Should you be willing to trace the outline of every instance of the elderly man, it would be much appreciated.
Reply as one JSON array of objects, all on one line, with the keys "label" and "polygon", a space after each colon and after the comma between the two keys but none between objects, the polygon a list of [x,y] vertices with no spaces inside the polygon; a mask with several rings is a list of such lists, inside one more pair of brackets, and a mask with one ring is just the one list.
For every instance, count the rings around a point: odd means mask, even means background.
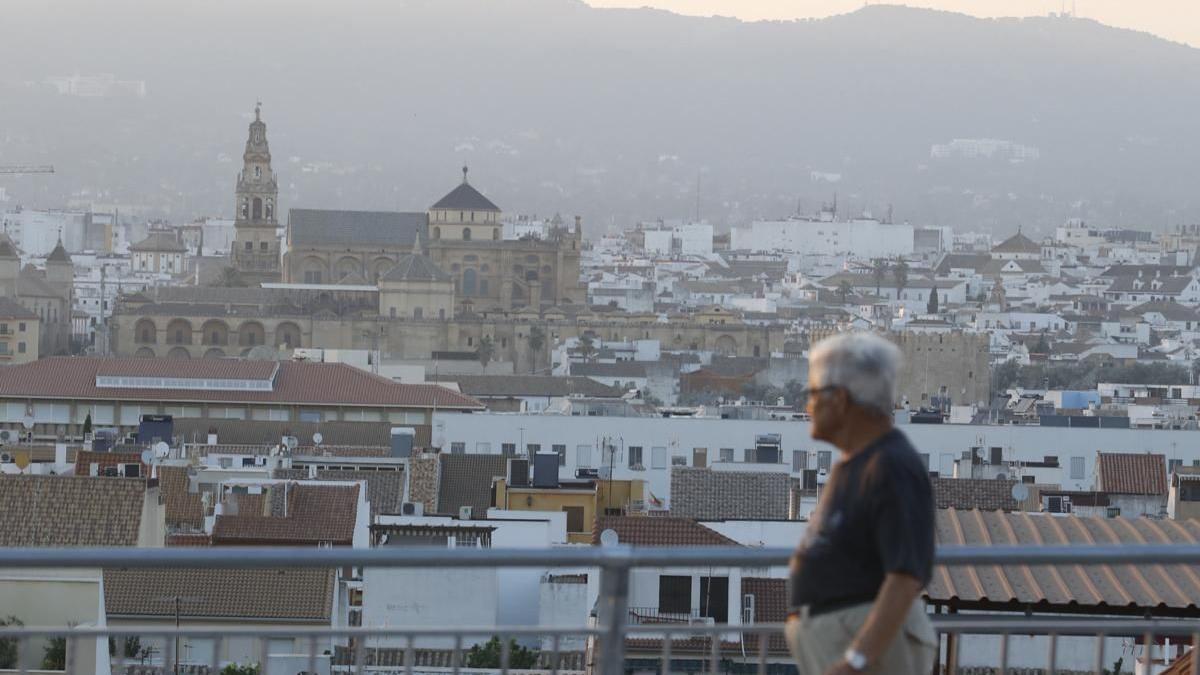
[{"label": "elderly man", "polygon": [[792,559],[787,641],[802,675],[848,675],[854,673],[921,675],[931,673],[938,639],[918,595],[931,578],[934,550],[934,507],[928,471],[906,436],[892,425],[900,351],[888,341],[872,334],[850,333],[824,340],[811,351],[808,406],[812,438],[834,444],[841,452],[840,462],[834,467],[806,535]]}]

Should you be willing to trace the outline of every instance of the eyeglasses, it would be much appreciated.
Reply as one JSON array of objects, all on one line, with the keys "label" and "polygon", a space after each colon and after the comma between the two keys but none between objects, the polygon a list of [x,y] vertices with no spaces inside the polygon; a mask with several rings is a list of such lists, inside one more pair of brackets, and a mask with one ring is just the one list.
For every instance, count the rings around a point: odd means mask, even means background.
[{"label": "eyeglasses", "polygon": [[801,390],[800,394],[802,398],[806,398],[835,390],[842,389],[842,387],[837,385],[824,385],[826,386],[814,387],[806,387]]}]

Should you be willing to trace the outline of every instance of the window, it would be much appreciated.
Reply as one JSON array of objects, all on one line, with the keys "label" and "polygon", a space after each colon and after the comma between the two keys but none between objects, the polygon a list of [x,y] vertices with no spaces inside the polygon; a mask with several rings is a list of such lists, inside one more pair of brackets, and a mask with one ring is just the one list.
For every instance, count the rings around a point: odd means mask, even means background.
[{"label": "window", "polygon": [[512,443],[502,443],[501,450],[501,454],[504,456],[514,456],[516,453],[516,444]]},{"label": "window", "polygon": [[733,462],[735,461],[733,448],[720,448],[719,451],[719,462]]},{"label": "window", "polygon": [[576,466],[582,468],[588,468],[592,467],[591,449],[592,450],[591,445],[577,445],[576,450]]},{"label": "window", "polygon": [[20,322],[19,325],[19,331],[23,332],[26,331],[26,323],[24,322]]},{"label": "window", "polygon": [[652,447],[652,456],[651,460],[653,469],[662,469],[666,468],[666,447]]},{"label": "window", "polygon": [[471,228],[464,228],[462,232],[462,241],[470,241],[472,237],[471,236]]},{"label": "window", "polygon": [[1179,481],[1179,501],[1194,502],[1200,501],[1200,482],[1188,479]]},{"label": "window", "polygon": [[673,455],[671,458],[671,462],[672,466],[687,466],[687,457],[683,455]]},{"label": "window", "polygon": [[465,454],[465,442],[451,442],[451,454],[462,455],[460,454]]},{"label": "window", "polygon": [[700,448],[693,448],[693,459],[692,466],[700,468],[704,468],[707,467],[707,448],[700,447]]},{"label": "window", "polygon": [[265,241],[261,242],[260,243],[260,251],[264,252],[268,252],[269,250],[269,243]]},{"label": "window", "polygon": [[691,616],[691,592],[692,580],[690,576],[672,576],[664,575],[659,577],[659,612],[663,614],[679,614]]},{"label": "window", "polygon": [[24,342],[19,342],[18,345],[18,353],[22,354],[26,353],[27,349],[26,343]]},{"label": "window", "polygon": [[580,506],[563,506],[562,510],[567,516],[567,531],[570,533],[577,533],[584,532],[584,507]]},{"label": "window", "polygon": [[994,446],[990,448],[990,464],[995,465],[999,465],[1003,463],[1003,448]]},{"label": "window", "polygon": [[827,471],[831,468],[832,458],[832,451],[823,450],[817,452],[818,458],[818,469]]},{"label": "window", "polygon": [[639,469],[643,468],[643,450],[641,446],[630,446],[628,449],[629,453],[628,460],[628,466],[632,469]]},{"label": "window", "polygon": [[1070,478],[1073,480],[1081,480],[1085,478],[1085,457],[1070,457]]},{"label": "window", "polygon": [[414,307],[413,312],[413,319],[423,319],[423,307]]},{"label": "window", "polygon": [[566,465],[566,444],[552,444],[552,451],[558,455],[558,465],[561,467]]},{"label": "window", "polygon": [[321,271],[308,270],[304,272],[304,283],[309,284],[318,284],[322,283],[322,275]]},{"label": "window", "polygon": [[244,243],[244,247],[246,251],[252,251],[253,249],[253,242],[248,241]]},{"label": "window", "polygon": [[729,581],[728,577],[700,577],[700,616],[713,619],[715,623],[722,624],[727,623],[728,619]]},{"label": "window", "polygon": [[808,455],[806,451],[802,450],[793,451],[792,464],[792,472],[800,472],[806,470],[808,467]]}]

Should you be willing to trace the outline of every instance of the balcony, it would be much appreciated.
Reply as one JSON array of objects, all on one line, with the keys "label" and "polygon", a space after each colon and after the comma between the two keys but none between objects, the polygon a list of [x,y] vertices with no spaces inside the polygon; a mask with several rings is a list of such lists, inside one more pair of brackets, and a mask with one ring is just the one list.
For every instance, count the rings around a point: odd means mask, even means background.
[{"label": "balcony", "polygon": [[[393,674],[483,672],[536,671],[550,675],[565,673],[620,675],[634,671],[759,674],[792,672],[779,621],[757,621],[771,603],[778,612],[783,601],[748,603],[730,614],[730,623],[714,625],[692,613],[674,615],[631,606],[631,571],[650,568],[777,569],[787,564],[789,550],[755,548],[632,548],[617,546],[543,549],[347,548],[243,548],[234,557],[221,548],[110,549],[0,549],[0,568],[28,575],[31,571],[119,569],[333,569],[384,568],[419,570],[573,569],[599,575],[598,594],[588,620],[578,625],[321,626],[280,628],[256,623],[173,626],[168,618],[156,624],[13,626],[0,627],[0,644],[19,660],[0,665],[0,672],[32,672],[44,666],[42,648],[48,638],[65,637],[65,671],[162,675],[171,672],[213,675],[230,663],[219,657],[222,641],[257,641],[261,673]],[[1182,572],[1171,582],[1167,568],[1178,568],[1193,577],[1200,560],[1200,543],[1081,546],[956,546],[939,549],[937,575],[956,576],[986,592],[996,571],[1007,569],[1038,586],[1038,570],[1103,570],[1104,575],[1125,575],[1153,597],[1160,582],[1182,596],[1160,610],[1127,612],[1117,605],[1098,609],[1097,614],[1050,615],[1034,606],[1002,612],[988,610],[984,603],[931,617],[940,634],[939,673],[1020,672],[1106,672],[1121,658],[1123,672],[1160,672],[1167,661],[1176,660],[1177,673],[1198,671],[1178,647],[1200,640],[1200,614]],[[155,638],[162,651],[129,655],[129,648],[104,650],[102,641],[112,637],[117,646],[134,636],[144,644]],[[471,648],[494,637],[500,637],[494,663],[481,666]],[[1058,600],[1079,608],[1088,599],[1067,594]],[[446,640],[447,647],[424,646],[432,638]],[[959,667],[963,654],[975,660],[969,667]],[[513,649],[510,639],[535,647]],[[23,607],[4,607],[4,614],[19,613]],[[1054,593],[1069,590],[1057,571],[1060,586]],[[976,665],[986,651],[987,666]],[[275,646],[286,638],[286,652]]]}]

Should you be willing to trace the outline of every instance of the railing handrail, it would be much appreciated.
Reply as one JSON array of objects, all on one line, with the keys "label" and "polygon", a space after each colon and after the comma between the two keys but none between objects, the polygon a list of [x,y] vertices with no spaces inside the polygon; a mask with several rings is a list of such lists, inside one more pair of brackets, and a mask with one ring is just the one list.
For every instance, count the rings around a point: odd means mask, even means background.
[{"label": "railing handrail", "polygon": [[[357,566],[391,567],[534,568],[604,567],[609,568],[719,566],[748,568],[786,565],[793,550],[785,548],[745,547],[635,547],[621,545],[512,549],[484,548],[317,548],[313,547],[107,548],[0,548],[0,568],[43,567],[76,568],[166,568],[189,567],[228,568],[261,568],[265,567],[310,568]],[[1153,545],[1039,546],[947,546],[937,549],[937,564],[952,566],[993,564],[1008,565],[1090,564],[1200,564],[1200,544],[1165,544]]]}]

